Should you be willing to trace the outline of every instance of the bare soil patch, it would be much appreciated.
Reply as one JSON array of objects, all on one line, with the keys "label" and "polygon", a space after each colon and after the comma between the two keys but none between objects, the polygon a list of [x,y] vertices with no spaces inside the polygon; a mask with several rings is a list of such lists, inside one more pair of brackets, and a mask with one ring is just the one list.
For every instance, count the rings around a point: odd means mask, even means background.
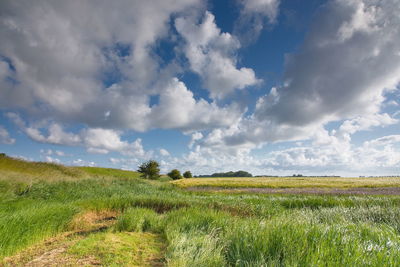
[{"label": "bare soil patch", "polygon": [[274,194],[306,194],[329,195],[400,195],[400,187],[377,187],[371,188],[367,187],[351,188],[234,188],[212,187],[189,187],[185,189],[190,191],[201,192],[212,192],[235,193],[251,193]]}]

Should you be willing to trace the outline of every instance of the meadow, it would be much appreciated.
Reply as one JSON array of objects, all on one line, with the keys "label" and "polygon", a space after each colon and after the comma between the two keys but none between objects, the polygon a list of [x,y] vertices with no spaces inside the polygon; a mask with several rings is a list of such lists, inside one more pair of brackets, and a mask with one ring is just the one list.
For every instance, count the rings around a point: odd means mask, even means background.
[{"label": "meadow", "polygon": [[195,180],[191,179],[177,182],[142,180],[135,172],[98,168],[76,168],[44,163],[30,163],[6,157],[0,157],[0,266],[172,266],[397,266],[400,261],[400,196],[385,196],[258,194],[236,194],[187,191],[174,184]]}]

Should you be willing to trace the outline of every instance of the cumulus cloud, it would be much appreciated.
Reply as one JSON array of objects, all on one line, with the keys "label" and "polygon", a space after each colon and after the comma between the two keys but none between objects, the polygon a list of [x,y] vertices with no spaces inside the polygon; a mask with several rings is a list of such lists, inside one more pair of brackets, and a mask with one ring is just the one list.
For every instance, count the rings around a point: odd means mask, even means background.
[{"label": "cumulus cloud", "polygon": [[234,148],[253,148],[269,142],[303,140],[311,138],[316,133],[323,130],[327,123],[333,121],[345,121],[338,133],[349,136],[357,131],[366,130],[372,127],[391,125],[398,122],[393,115],[380,112],[385,100],[385,93],[394,91],[400,80],[400,21],[396,11],[400,11],[400,6],[394,1],[368,1],[356,0],[350,1],[336,0],[327,3],[320,10],[304,43],[298,52],[287,56],[287,60],[284,85],[272,88],[268,94],[258,99],[254,113],[225,129],[215,129],[203,140],[203,144],[209,147]]},{"label": "cumulus cloud", "polygon": [[141,162],[139,159],[135,158],[110,158],[109,161],[114,165],[125,170],[130,170],[134,171],[137,170],[137,166],[141,164]]},{"label": "cumulus cloud", "polygon": [[273,120],[280,124],[305,126],[313,123],[344,119],[351,117],[377,113],[384,99],[383,93],[394,89],[400,80],[400,56],[399,52],[400,36],[400,20],[398,14],[400,7],[397,1],[370,1],[354,0],[350,1],[336,0],[327,3],[321,10],[314,22],[313,26],[299,52],[287,56],[286,70],[284,76],[285,84],[259,101],[255,115],[258,120]]},{"label": "cumulus cloud", "polygon": [[40,152],[41,154],[50,156],[53,155],[60,156],[62,157],[67,156],[64,152],[59,150],[45,149],[41,149]]},{"label": "cumulus cloud", "polygon": [[[174,79],[180,70],[176,62],[165,60],[157,54],[160,40],[172,40],[170,21],[171,17],[192,16],[192,9],[202,10],[203,2],[196,0],[137,1],[120,1],[113,3],[106,1],[55,1],[41,0],[33,6],[26,1],[17,2],[8,0],[0,2],[0,37],[3,41],[0,45],[0,108],[20,108],[35,117],[53,119],[58,122],[87,124],[92,128],[127,128],[139,131],[145,131],[152,128],[205,128],[223,125],[228,122],[217,122],[221,112],[225,113],[227,109],[221,109],[214,103],[208,103],[204,100],[196,101],[188,88]],[[181,94],[183,103],[195,108],[190,109],[191,115],[199,111],[196,117],[207,117],[197,124],[187,119],[175,122],[169,119],[160,123],[160,114],[171,114],[174,108],[169,98],[179,96],[172,93]],[[253,71],[245,68],[238,70],[233,66],[234,60],[226,57],[219,53],[220,71],[224,70],[221,66],[227,66],[227,72],[240,73],[238,80],[227,87],[243,87],[255,80]],[[150,104],[150,96],[160,96],[161,102],[154,112]],[[220,37],[218,42],[225,47],[223,43],[225,39],[233,39],[226,34],[227,38]],[[179,116],[189,116],[185,109],[180,109]],[[178,89],[174,91],[170,88],[176,85]],[[210,108],[207,113],[204,108]]]},{"label": "cumulus cloud", "polygon": [[0,125],[0,143],[5,144],[10,144],[8,145],[14,144],[16,140],[15,139],[10,137],[9,133],[4,127]]},{"label": "cumulus cloud", "polygon": [[[357,176],[361,174],[370,175],[390,175],[397,174],[400,163],[400,152],[398,148],[400,144],[400,135],[391,135],[369,140],[364,142],[358,146],[354,145],[348,139],[337,136],[325,130],[321,130],[312,138],[312,142],[297,143],[296,145],[292,142],[286,142],[286,148],[276,148],[268,153],[264,152],[256,156],[251,153],[250,150],[242,149],[235,154],[231,154],[227,153],[223,150],[205,146],[197,145],[188,153],[179,158],[173,158],[163,161],[165,169],[176,167],[180,169],[189,169],[196,174],[209,174],[214,172],[244,169],[258,175],[290,175],[294,173],[300,173],[310,175],[330,175]],[[327,141],[329,138],[329,142],[321,142],[322,140]]]},{"label": "cumulus cloud", "polygon": [[[122,133],[121,132],[109,129],[97,128],[85,128],[76,133],[72,132],[68,132],[59,124],[53,122],[49,124],[45,123],[40,127],[28,125],[15,113],[7,113],[8,117],[13,120],[28,137],[37,142],[71,146],[82,146],[86,148],[89,153],[106,154],[110,152],[118,152],[124,155],[133,156],[144,158],[151,156],[152,152],[144,150],[141,139],[139,138],[132,142],[124,141],[121,137]],[[49,155],[55,154],[60,156],[63,154],[57,151],[48,150],[43,152]]]},{"label": "cumulus cloud", "polygon": [[195,143],[200,140],[204,137],[202,133],[200,132],[194,132],[193,134],[192,132],[191,139],[189,144],[189,148],[192,148]]},{"label": "cumulus cloud", "polygon": [[169,154],[168,150],[161,148],[159,151],[160,155],[165,157],[166,156],[170,156],[170,152]]},{"label": "cumulus cloud", "polygon": [[71,162],[71,165],[78,166],[88,166],[92,167],[96,166],[96,163],[92,161],[88,161],[80,159],[76,159]]},{"label": "cumulus cloud", "polygon": [[46,162],[54,163],[59,164],[62,162],[57,158],[56,158],[49,156],[45,156],[45,158],[44,158]]},{"label": "cumulus cloud", "polygon": [[238,20],[235,26],[235,34],[240,37],[242,43],[248,43],[256,40],[263,29],[266,23],[274,24],[276,21],[279,11],[280,0],[237,0],[240,8],[240,15]]},{"label": "cumulus cloud", "polygon": [[97,128],[84,129],[80,134],[83,144],[88,148],[88,152],[106,154],[110,151],[116,151],[121,153],[125,155],[134,155],[140,157],[145,157],[146,153],[143,148],[140,138],[131,143],[121,140],[121,133],[113,130]]},{"label": "cumulus cloud", "polygon": [[[357,132],[399,123],[398,100],[388,98],[388,94],[395,95],[400,81],[400,6],[396,0],[330,0],[320,8],[303,43],[296,52],[287,55],[283,81],[257,100],[253,114],[227,97],[260,82],[252,68],[240,66],[239,49],[255,39],[264,27],[275,23],[279,13],[280,0],[237,0],[241,9],[233,34],[221,32],[211,12],[205,12],[204,2],[198,0],[132,1],[124,0],[113,3],[106,1],[59,1],[39,0],[33,5],[27,0],[16,1],[6,0],[0,3],[0,110],[18,110],[29,117],[22,119],[14,112],[7,115],[30,139],[44,143],[85,147],[88,152],[104,154],[116,152],[128,157],[124,159],[110,158],[111,163],[126,168],[152,156],[154,152],[145,150],[140,139],[126,141],[124,129],[143,131],[156,128],[180,130],[191,137],[188,145],[191,152],[178,159],[162,148],[154,156],[164,156],[163,169],[180,166],[190,169],[191,164],[203,173],[224,168],[228,170],[241,166],[261,173],[277,170],[320,170],[325,166],[340,169],[352,167],[380,166],[386,170],[398,167],[398,135],[388,136],[368,141],[356,148],[352,143],[352,136]],[[209,93],[211,100],[201,99],[180,76],[188,69],[198,75]],[[262,158],[253,157],[251,151],[268,143],[295,141],[296,147],[274,151]],[[4,127],[0,126],[0,143],[11,144],[15,142]],[[163,57],[158,53],[164,40],[172,46],[171,57]],[[41,156],[53,160],[64,155],[52,150],[43,152]],[[92,164],[81,159],[70,164]],[[331,121],[341,125],[332,130]],[[72,126],[85,125],[79,130]]]},{"label": "cumulus cloud", "polygon": [[320,173],[324,171],[351,174],[363,173],[374,174],[394,173],[400,165],[400,152],[396,148],[400,143],[400,138],[397,134],[390,136],[386,136],[364,142],[361,146],[354,146],[344,140],[320,146],[309,146],[295,147],[282,150],[274,151],[267,156],[263,163],[266,166],[274,166],[278,169],[303,170],[313,173]]},{"label": "cumulus cloud", "polygon": [[188,131],[199,130],[210,128],[223,127],[235,122],[240,118],[242,112],[239,106],[234,103],[228,106],[222,107],[218,107],[215,102],[210,103],[202,99],[195,101],[192,91],[188,90],[185,84],[174,77],[167,85],[164,91],[160,93],[159,104],[153,106],[149,115],[149,121],[153,123],[153,127],[168,128],[176,128]]},{"label": "cumulus cloud", "polygon": [[245,67],[237,68],[237,61],[235,53],[240,47],[240,43],[235,37],[228,33],[222,33],[216,24],[214,15],[207,11],[199,24],[193,17],[184,17],[175,19],[175,27],[185,40],[184,52],[189,62],[191,70],[201,76],[205,87],[209,91],[212,98],[222,98],[233,92],[236,89],[242,89],[260,82],[256,77],[253,70]]}]

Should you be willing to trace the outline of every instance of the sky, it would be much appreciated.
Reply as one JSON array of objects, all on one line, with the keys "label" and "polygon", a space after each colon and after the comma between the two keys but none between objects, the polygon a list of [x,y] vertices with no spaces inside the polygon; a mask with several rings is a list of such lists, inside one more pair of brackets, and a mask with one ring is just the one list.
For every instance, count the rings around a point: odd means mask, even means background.
[{"label": "sky", "polygon": [[109,167],[134,170],[143,162],[152,159],[159,161],[163,173],[175,168],[197,175],[225,171],[245,170],[255,175],[400,175],[400,2],[396,0],[236,0],[116,0],[36,0],[1,0],[0,5],[0,152],[28,160],[54,162],[68,165]]}]

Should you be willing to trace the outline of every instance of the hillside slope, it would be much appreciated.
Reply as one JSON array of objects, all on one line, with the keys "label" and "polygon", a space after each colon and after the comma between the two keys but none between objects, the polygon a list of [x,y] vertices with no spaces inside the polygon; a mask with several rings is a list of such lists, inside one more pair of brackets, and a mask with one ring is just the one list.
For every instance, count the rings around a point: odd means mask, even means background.
[{"label": "hillside slope", "polygon": [[10,157],[0,153],[0,181],[23,183],[30,183],[40,181],[54,182],[55,181],[84,179],[101,177],[124,178],[139,178],[139,173],[137,172],[121,170],[117,169],[94,167],[72,167],[59,164],[40,162],[31,162],[20,159]]}]

